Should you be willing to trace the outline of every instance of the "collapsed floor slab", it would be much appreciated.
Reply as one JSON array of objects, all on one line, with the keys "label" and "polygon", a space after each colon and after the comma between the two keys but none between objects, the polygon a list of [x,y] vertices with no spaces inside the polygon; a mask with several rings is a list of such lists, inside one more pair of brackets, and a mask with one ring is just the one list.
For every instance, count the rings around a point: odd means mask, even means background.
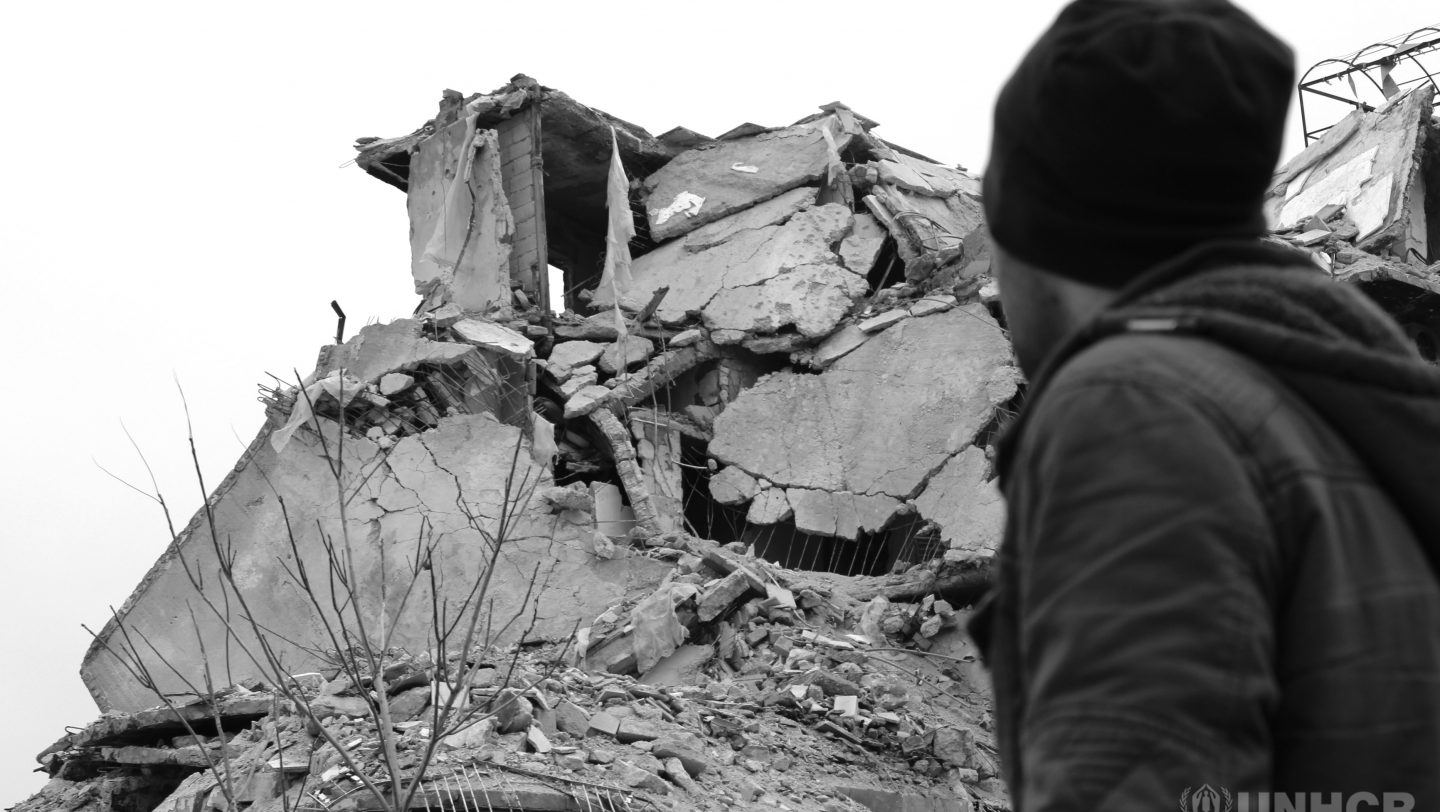
[{"label": "collapsed floor slab", "polygon": [[[783,488],[798,520],[804,516],[804,531],[853,538],[860,529],[878,529],[907,501],[921,495],[932,476],[971,444],[999,407],[1015,395],[1018,379],[1004,334],[982,306],[971,305],[921,318],[911,318],[877,335],[816,376],[786,371],[772,374],[741,394],[715,421],[715,437],[708,450],[716,459],[776,488]],[[852,493],[855,509],[840,510],[837,501]],[[760,515],[776,513],[769,505]]]}]

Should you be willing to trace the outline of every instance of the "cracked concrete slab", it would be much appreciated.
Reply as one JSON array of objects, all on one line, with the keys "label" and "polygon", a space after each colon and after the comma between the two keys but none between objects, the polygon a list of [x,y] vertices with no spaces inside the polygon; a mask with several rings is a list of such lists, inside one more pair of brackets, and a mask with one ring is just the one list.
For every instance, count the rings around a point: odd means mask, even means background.
[{"label": "cracked concrete slab", "polygon": [[596,363],[608,345],[594,341],[581,340],[557,343],[544,363],[546,369],[559,381],[564,381],[578,369]]},{"label": "cracked concrete slab", "polygon": [[686,249],[692,253],[702,251],[729,240],[742,231],[751,230],[784,223],[801,210],[812,207],[816,202],[820,190],[815,187],[803,187],[792,190],[774,198],[702,227],[686,235],[683,241]]},{"label": "cracked concrete slab", "polygon": [[411,370],[424,363],[443,364],[453,363],[475,350],[468,344],[430,340],[422,335],[420,321],[409,319],[398,319],[386,324],[368,324],[343,345],[331,345],[322,349],[315,373],[309,379],[316,380],[342,368],[352,377],[364,383],[374,383],[387,373]]},{"label": "cracked concrete slab", "polygon": [[754,524],[769,525],[788,520],[794,516],[794,511],[789,502],[785,490],[781,488],[770,488],[762,491],[751,501],[747,513],[746,520]]},{"label": "cracked concrete slab", "polygon": [[[866,279],[843,266],[836,249],[851,230],[853,217],[843,205],[830,204],[803,209],[778,225],[734,229],[732,238],[699,252],[688,251],[683,241],[672,241],[635,260],[632,270],[633,286],[627,294],[629,304],[647,299],[662,286],[670,289],[656,313],[665,324],[680,324],[699,311],[710,329],[735,333],[773,332],[792,325],[806,336],[821,336],[833,330],[854,301],[866,292]],[[593,305],[606,308],[614,302],[607,290],[596,290]]]},{"label": "cracked concrete slab", "polygon": [[921,516],[939,526],[942,538],[950,549],[958,551],[966,558],[985,557],[995,554],[1002,537],[1005,517],[1005,505],[997,483],[986,478],[990,467],[982,448],[971,446],[949,460],[929,481],[924,491],[915,501]]},{"label": "cracked concrete slab", "polygon": [[787,488],[784,496],[793,510],[796,527],[802,532],[853,539],[861,532],[874,532],[880,530],[902,508],[902,502],[890,496],[861,494],[843,491],[832,491],[802,488]]},{"label": "cracked concrete slab", "polygon": [[[338,541],[348,532],[364,597],[378,601],[382,559],[394,601],[422,531],[433,533],[446,564],[445,583],[453,590],[465,589],[480,574],[487,546],[456,501],[461,498],[484,530],[496,532],[518,429],[481,414],[445,417],[435,429],[402,438],[388,454],[364,438],[345,437],[343,457],[349,501],[343,526],[337,508],[336,486],[315,430],[299,430],[280,453],[267,441],[272,427],[264,429],[212,498],[217,529],[234,548],[236,581],[250,597],[258,620],[293,641],[321,646],[326,637],[313,608],[275,563],[292,559],[286,528],[287,518],[309,571],[325,572],[320,532]],[[545,640],[568,637],[577,619],[591,618],[629,594],[650,592],[668,566],[641,557],[597,560],[589,550],[595,518],[575,510],[556,516],[536,497],[520,507],[490,590],[497,626],[520,610],[532,572],[537,577],[537,593],[524,608],[524,621],[507,632],[511,641],[537,611],[535,635]],[[146,576],[119,613],[129,629],[143,632],[181,672],[199,673],[200,662],[186,602],[197,606],[198,632],[204,639],[225,640],[223,623],[203,610],[177,556],[208,574],[218,566],[203,513],[196,516]],[[97,643],[88,651],[80,673],[101,709],[140,710],[153,704],[154,695],[139,687],[123,666]],[[397,645],[425,651],[430,602],[418,599],[394,618]],[[548,471],[535,466],[527,449],[518,456],[517,477],[528,477],[540,493],[553,483]],[[281,645],[286,661],[303,670],[321,665],[308,651]],[[156,658],[149,663],[166,690],[185,691]],[[233,660],[233,679],[259,675],[238,657]],[[338,426],[325,421],[329,448],[337,448]],[[105,640],[119,633],[112,620],[99,635]],[[207,595],[219,586],[207,579]]]},{"label": "cracked concrete slab", "polygon": [[[786,488],[797,517],[803,513],[794,496],[797,489],[886,497],[891,501],[915,498],[953,455],[971,445],[979,431],[992,419],[995,408],[1014,396],[1018,380],[1007,339],[982,305],[973,304],[918,319],[909,319],[875,336],[818,375],[782,371],[763,378],[716,418],[709,453],[718,460]],[[831,505],[833,518],[806,518],[813,526],[861,527],[841,514],[848,507]],[[800,494],[806,511],[820,511],[819,497]],[[879,514],[880,507],[867,503],[863,515]]]},{"label": "cracked concrete slab", "polygon": [[627,335],[622,341],[618,341],[608,346],[599,356],[599,369],[612,375],[646,364],[655,351],[655,345],[650,339],[634,335]]},{"label": "cracked concrete slab", "polygon": [[798,187],[815,183],[828,171],[831,152],[821,129],[829,119],[717,143],[684,152],[644,180],[646,211],[653,239],[663,242]]}]

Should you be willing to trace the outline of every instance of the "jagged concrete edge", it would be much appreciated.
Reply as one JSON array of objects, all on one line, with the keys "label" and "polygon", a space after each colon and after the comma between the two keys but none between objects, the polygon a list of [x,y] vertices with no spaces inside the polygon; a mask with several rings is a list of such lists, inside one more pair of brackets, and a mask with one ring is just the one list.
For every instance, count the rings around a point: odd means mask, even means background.
[{"label": "jagged concrete edge", "polygon": [[80,664],[80,676],[87,690],[102,712],[107,709],[107,702],[101,691],[89,681],[87,666],[98,656],[107,653],[101,641],[108,641],[117,628],[116,617],[123,619],[159,576],[164,568],[178,556],[179,551],[205,521],[206,506],[215,506],[233,487],[242,472],[254,457],[261,444],[267,442],[278,426],[273,417],[267,417],[263,425],[229,472],[207,497],[206,504],[202,505],[161,554],[115,613],[108,617],[103,627],[90,642]]}]

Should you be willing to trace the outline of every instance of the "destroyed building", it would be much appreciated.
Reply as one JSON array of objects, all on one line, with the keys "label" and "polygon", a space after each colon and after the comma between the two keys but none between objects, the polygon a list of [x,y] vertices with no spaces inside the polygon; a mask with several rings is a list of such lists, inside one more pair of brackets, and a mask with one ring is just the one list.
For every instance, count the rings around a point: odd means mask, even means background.
[{"label": "destroyed building", "polygon": [[[436,117],[408,136],[358,141],[358,166],[406,195],[417,306],[412,316],[337,337],[305,380],[263,388],[269,418],[238,463],[96,638],[81,670],[104,717],[40,753],[52,784],[20,808],[196,812],[230,803],[257,809],[378,809],[363,783],[384,780],[380,762],[434,752],[410,808],[964,810],[1008,808],[994,761],[986,679],[962,631],[967,607],[986,587],[1004,519],[989,445],[1023,391],[992,284],[977,178],[883,140],[877,123],[837,101],[784,128],[746,124],[713,138],[679,127],[657,136],[520,76],[491,94],[445,93]],[[1266,205],[1277,239],[1307,250],[1338,280],[1358,285],[1394,314],[1432,362],[1440,345],[1440,175],[1432,88],[1420,88],[1373,112],[1357,111],[1279,171]],[[385,671],[339,667],[347,652],[323,649],[331,614],[293,586],[297,573],[325,573],[343,537],[345,564],[388,621]],[[485,583],[487,616],[508,619],[476,651],[433,650],[434,603],[401,600],[422,570],[449,584]],[[426,714],[456,696],[484,711],[484,721],[442,735]],[[257,600],[233,611],[255,619],[246,627],[200,605],[228,581]],[[239,653],[263,636],[288,670],[279,678]],[[196,691],[195,677],[224,660],[222,690]],[[390,733],[370,722],[380,695],[398,709]],[[182,698],[156,710],[157,693]]]}]

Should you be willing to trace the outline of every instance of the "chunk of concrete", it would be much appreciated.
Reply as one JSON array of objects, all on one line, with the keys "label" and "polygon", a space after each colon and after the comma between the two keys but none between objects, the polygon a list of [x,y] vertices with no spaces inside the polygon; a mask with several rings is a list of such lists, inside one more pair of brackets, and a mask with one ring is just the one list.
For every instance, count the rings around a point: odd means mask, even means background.
[{"label": "chunk of concrete", "polygon": [[770,488],[760,492],[751,502],[747,514],[747,521],[754,524],[769,525],[787,520],[795,515],[783,488]]},{"label": "chunk of concrete", "polygon": [[405,391],[414,385],[414,377],[403,373],[389,373],[382,376],[379,381],[379,391],[383,396],[392,397]]},{"label": "chunk of concrete", "polygon": [[623,339],[607,346],[599,357],[599,369],[612,375],[645,364],[655,352],[654,342],[641,336],[629,335]]},{"label": "chunk of concrete", "polygon": [[930,294],[915,301],[908,309],[911,316],[918,318],[940,312],[944,312],[954,307],[958,302],[954,295],[947,294]]},{"label": "chunk of concrete", "polygon": [[820,189],[813,187],[803,187],[784,193],[779,196],[702,227],[686,235],[683,240],[686,250],[693,253],[707,249],[727,241],[742,231],[783,224],[799,211],[815,204]]},{"label": "chunk of concrete", "polygon": [[721,290],[703,312],[704,321],[713,331],[733,330],[745,333],[771,333],[793,325],[804,337],[819,338],[831,333],[868,288],[865,278],[849,271],[837,263],[800,266],[759,284],[730,287]]},{"label": "chunk of concrete", "polygon": [[[914,498],[953,455],[971,445],[977,433],[992,419],[995,408],[1013,398],[1018,382],[1006,336],[981,304],[973,304],[920,319],[909,319],[877,335],[818,375],[778,371],[745,391],[715,419],[711,456],[785,488],[798,522],[802,512],[795,489],[887,497],[889,501],[835,503],[820,495],[801,493],[807,527],[872,526],[891,503]],[[863,504],[865,509],[828,519],[818,515],[821,509],[852,510],[844,504]]]},{"label": "chunk of concrete", "polygon": [[924,491],[914,500],[921,516],[939,526],[942,538],[952,550],[959,550],[968,557],[986,557],[995,554],[1002,536],[1005,518],[1004,500],[995,482],[985,480],[989,466],[983,450],[975,446],[971,446],[949,460],[927,483]]},{"label": "chunk of concrete", "polygon": [[316,371],[310,378],[316,380],[342,369],[350,376],[364,383],[375,383],[387,373],[414,369],[421,364],[450,364],[475,351],[470,345],[454,342],[433,341],[421,335],[421,322],[411,319],[398,319],[386,324],[368,324],[343,345],[328,346],[321,351]]},{"label": "chunk of concrete", "polygon": [[856,540],[860,532],[874,532],[882,529],[903,505],[897,498],[884,495],[873,495],[800,488],[786,488],[786,499],[793,510],[796,527],[803,532]]},{"label": "chunk of concrete", "polygon": [[608,345],[592,341],[579,340],[581,341],[570,341],[556,344],[545,364],[546,369],[559,381],[565,381],[577,368],[595,363],[606,349]]},{"label": "chunk of concrete", "polygon": [[455,335],[463,342],[495,351],[519,360],[526,360],[534,356],[534,342],[525,336],[503,325],[477,319],[465,319],[455,323],[451,328]]},{"label": "chunk of concrete", "polygon": [[[834,203],[802,210],[780,225],[735,230],[732,238],[700,252],[690,252],[678,239],[636,259],[632,266],[632,285],[625,298],[625,306],[637,308],[663,286],[669,290],[655,313],[663,324],[679,325],[698,312],[705,314],[708,327],[734,332],[739,340],[749,331],[773,331],[786,324],[812,323],[817,305],[805,300],[819,293],[824,299],[825,322],[811,331],[832,328],[836,302],[842,312],[866,288],[863,276],[847,273],[834,249],[851,230],[852,216],[847,208]],[[591,304],[599,308],[613,305],[612,293],[603,287],[596,290]],[[790,312],[798,307],[811,315],[801,316]],[[712,333],[712,339],[721,343],[721,337]]]},{"label": "chunk of concrete", "polygon": [[673,652],[660,660],[640,677],[640,682],[652,686],[663,687],[698,684],[697,679],[700,673],[700,668],[714,656],[715,649],[713,644],[688,644],[680,646]]},{"label": "chunk of concrete", "polygon": [[871,214],[856,214],[851,232],[842,242],[839,253],[845,266],[855,273],[868,274],[875,264],[876,259],[888,233]]},{"label": "chunk of concrete", "polygon": [[877,332],[910,317],[909,312],[902,308],[897,308],[859,322],[857,326],[861,332],[869,334]]},{"label": "chunk of concrete", "polygon": [[816,348],[812,361],[813,365],[822,368],[828,366],[864,344],[871,337],[854,324],[850,324],[830,335]]},{"label": "chunk of concrete", "polygon": [[668,240],[799,187],[818,182],[830,166],[830,150],[822,129],[824,120],[715,144],[682,153],[644,181],[643,187],[651,236],[658,241]]},{"label": "chunk of concrete", "polygon": [[583,389],[598,384],[598,370],[593,365],[584,365],[570,369],[570,373],[559,385],[561,395],[568,400]]},{"label": "chunk of concrete", "polygon": [[709,489],[712,497],[718,502],[725,505],[740,505],[754,498],[760,491],[758,481],[738,467],[732,466],[723,469],[709,479]]}]

